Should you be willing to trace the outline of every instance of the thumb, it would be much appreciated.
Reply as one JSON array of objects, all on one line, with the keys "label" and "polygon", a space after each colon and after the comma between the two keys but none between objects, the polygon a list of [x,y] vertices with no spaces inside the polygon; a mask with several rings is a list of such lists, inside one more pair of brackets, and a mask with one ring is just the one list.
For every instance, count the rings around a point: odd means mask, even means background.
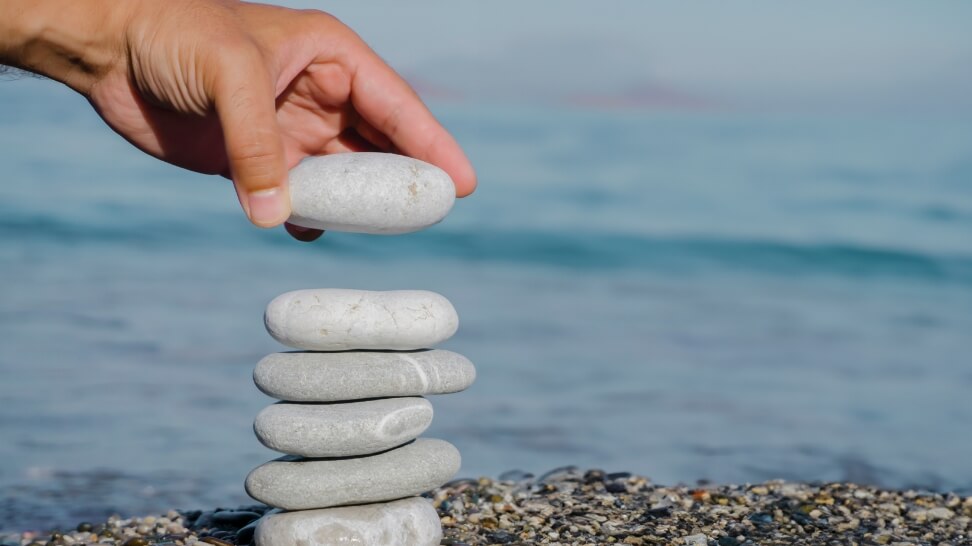
[{"label": "thumb", "polygon": [[241,204],[251,222],[261,227],[272,227],[282,223],[290,216],[290,204],[282,139],[276,118],[274,89],[261,55],[255,48],[229,55],[229,62],[225,59],[219,79],[215,82],[214,103],[223,132],[229,169]]}]

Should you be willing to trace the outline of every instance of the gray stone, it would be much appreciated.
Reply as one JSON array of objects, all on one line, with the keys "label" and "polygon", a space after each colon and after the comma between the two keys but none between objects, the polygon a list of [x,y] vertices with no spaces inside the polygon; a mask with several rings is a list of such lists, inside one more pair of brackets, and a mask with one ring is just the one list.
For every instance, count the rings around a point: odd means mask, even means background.
[{"label": "gray stone", "polygon": [[417,397],[409,397],[326,404],[306,404],[280,403],[269,406],[258,414],[254,423],[254,430],[258,438],[266,447],[283,453],[308,457],[339,457],[372,454],[398,446],[417,438],[431,423],[433,416],[432,406],[427,400]]},{"label": "gray stone", "polygon": [[379,234],[395,234],[416,231],[440,222],[450,211],[455,201],[455,185],[442,169],[416,159],[394,154],[366,153],[347,153],[307,158],[291,170],[289,175],[292,210],[289,222],[300,226],[325,230]]},{"label": "gray stone", "polygon": [[441,440],[419,438],[410,444],[377,454],[362,457],[323,459],[302,459],[288,456],[263,464],[249,473],[245,483],[247,493],[257,501],[288,510],[301,510],[386,501],[416,495],[433,489],[445,483],[455,475],[460,465],[460,454],[453,445]]},{"label": "gray stone", "polygon": [[953,511],[946,507],[936,507],[928,510],[927,513],[929,519],[936,520],[947,520],[951,519],[956,515]]},{"label": "gray stone", "polygon": [[386,503],[279,513],[268,515],[261,520],[256,529],[255,538],[257,546],[326,546],[351,545],[374,546],[437,546],[442,538],[440,519],[430,501],[413,497]]},{"label": "gray stone", "polygon": [[683,540],[686,546],[707,546],[708,542],[708,537],[703,534],[694,534],[696,535],[685,536]]},{"label": "gray stone", "polygon": [[256,386],[267,395],[282,400],[301,402],[326,402],[391,397],[443,394],[462,391],[472,384],[476,376],[475,366],[462,355],[447,350],[427,350],[408,352],[299,352],[277,353],[266,356],[256,366],[253,375]]},{"label": "gray stone", "polygon": [[277,297],[268,304],[265,314],[265,325],[271,336],[281,343],[299,349],[322,351],[340,351],[356,349],[381,350],[413,350],[431,347],[450,338],[458,329],[458,317],[454,308],[446,298],[433,292],[418,290],[372,291],[345,289],[309,289],[287,292]]}]

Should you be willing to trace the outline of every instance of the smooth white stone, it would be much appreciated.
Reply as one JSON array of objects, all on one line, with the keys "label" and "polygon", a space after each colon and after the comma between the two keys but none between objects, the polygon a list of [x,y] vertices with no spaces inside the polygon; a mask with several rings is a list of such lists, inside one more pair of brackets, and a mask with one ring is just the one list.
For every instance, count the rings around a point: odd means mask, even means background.
[{"label": "smooth white stone", "polygon": [[325,230],[379,234],[395,234],[416,231],[440,222],[450,211],[455,201],[455,186],[451,179],[443,170],[422,161],[396,154],[363,152],[338,154],[307,158],[291,170],[289,177],[292,212],[288,222],[301,226]]},{"label": "smooth white stone", "polygon": [[301,510],[386,501],[420,494],[440,486],[453,477],[459,468],[461,459],[458,450],[446,441],[420,438],[409,444],[378,454],[360,457],[328,459],[303,459],[287,456],[266,463],[251,471],[245,481],[246,492],[254,499],[269,505],[289,510]]},{"label": "smooth white stone", "polygon": [[349,545],[372,546],[437,546],[442,538],[441,522],[436,511],[429,500],[413,497],[386,503],[279,513],[264,516],[257,525],[255,535],[256,546],[340,546]]},{"label": "smooth white stone", "polygon": [[434,292],[418,290],[372,291],[345,289],[309,289],[287,292],[277,297],[268,304],[265,314],[266,330],[280,343],[299,349],[323,351],[339,351],[356,349],[379,350],[413,350],[431,347],[450,338],[458,329],[458,317],[454,308],[446,298]]},{"label": "smooth white stone", "polygon": [[257,416],[253,426],[256,436],[266,447],[283,453],[308,457],[333,457],[356,456],[375,453],[395,447],[415,439],[429,426],[433,417],[432,405],[425,399],[417,397],[406,397],[341,403],[315,404],[278,403],[264,408]]},{"label": "smooth white stone", "polygon": [[426,350],[409,352],[294,352],[269,354],[258,363],[253,373],[254,383],[262,392],[277,399],[299,402],[327,402],[403,396],[419,396],[459,392],[469,387],[475,381],[476,373],[474,365],[462,355],[446,350]]}]

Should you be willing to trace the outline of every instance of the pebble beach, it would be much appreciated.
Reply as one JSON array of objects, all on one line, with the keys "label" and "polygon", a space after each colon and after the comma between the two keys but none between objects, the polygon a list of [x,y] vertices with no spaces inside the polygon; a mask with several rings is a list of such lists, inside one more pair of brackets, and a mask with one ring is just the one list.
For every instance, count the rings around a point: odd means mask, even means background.
[{"label": "pebble beach", "polygon": [[[654,485],[649,478],[624,472],[611,473],[567,467],[536,476],[516,471],[508,472],[495,479],[459,479],[424,495],[438,511],[444,532],[441,544],[451,546],[509,544],[592,545],[605,544],[717,546],[805,544],[916,545],[972,545],[972,496],[916,490],[897,491],[846,483],[803,484],[779,481],[742,485],[705,484],[670,486]],[[79,523],[70,530],[35,530],[0,535],[1,546],[69,546],[92,545],[115,546],[240,546],[252,544],[256,522],[270,509],[263,504],[227,509],[181,511],[127,518],[112,516],[106,521]]]}]

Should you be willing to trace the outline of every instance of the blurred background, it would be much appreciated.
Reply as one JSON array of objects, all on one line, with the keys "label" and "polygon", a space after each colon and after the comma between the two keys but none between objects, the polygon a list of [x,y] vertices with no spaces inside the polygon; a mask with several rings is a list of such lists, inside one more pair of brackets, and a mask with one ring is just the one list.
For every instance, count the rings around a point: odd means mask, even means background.
[{"label": "blurred background", "polygon": [[0,529],[20,529],[171,508],[209,508],[247,502],[241,483],[248,470],[274,456],[252,437],[252,417],[270,401],[251,384],[251,369],[262,355],[282,349],[262,329],[262,308],[277,294],[297,288],[432,289],[449,297],[461,314],[460,332],[445,345],[476,362],[480,379],[467,393],[433,398],[437,414],[428,435],[449,439],[464,453],[462,476],[497,475],[512,468],[537,473],[565,464],[638,472],[661,482],[792,480],[850,480],[896,488],[923,487],[972,493],[972,69],[972,4],[889,2],[742,3],[430,2],[415,4],[337,0],[289,4],[324,9],[341,17],[412,83],[468,152],[480,175],[480,188],[441,224],[420,234],[385,238],[334,233],[309,246],[247,224],[226,181],[180,170],[144,156],[107,129],[80,97],[50,81],[5,76],[0,91]]}]

